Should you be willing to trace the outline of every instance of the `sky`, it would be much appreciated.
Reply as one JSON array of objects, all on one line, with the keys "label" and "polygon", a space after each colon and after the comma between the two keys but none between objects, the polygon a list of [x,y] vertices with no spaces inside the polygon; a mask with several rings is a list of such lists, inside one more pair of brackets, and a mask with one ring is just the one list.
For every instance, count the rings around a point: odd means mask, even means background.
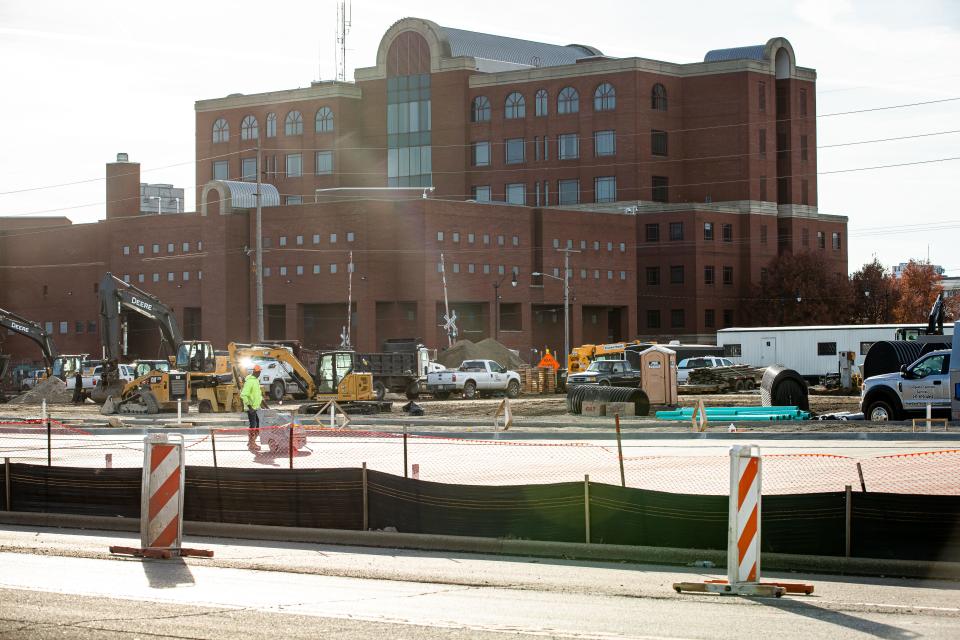
[{"label": "sky", "polygon": [[[928,259],[947,268],[947,275],[960,276],[960,212],[955,197],[960,181],[960,3],[955,0],[816,0],[748,2],[570,1],[524,3],[490,0],[477,4],[409,1],[359,0],[352,5],[352,23],[347,40],[347,78],[352,80],[354,67],[373,66],[380,37],[398,18],[413,16],[431,19],[441,25],[559,44],[587,43],[614,57],[639,57],[683,63],[700,61],[709,49],[765,43],[770,37],[785,36],[795,48],[798,65],[817,70],[819,211],[849,216],[848,244],[850,272],[875,258],[887,266],[913,259]],[[335,78],[336,2],[188,2],[173,0],[157,4],[103,0],[93,3],[47,0],[0,0],[0,121],[6,125],[0,161],[0,215],[65,215],[77,224],[104,218],[104,165],[122,151],[141,164],[143,182],[168,183],[187,189],[186,202],[194,203],[194,100],[307,86],[314,80]],[[934,101],[941,102],[891,109],[876,108]]]}]

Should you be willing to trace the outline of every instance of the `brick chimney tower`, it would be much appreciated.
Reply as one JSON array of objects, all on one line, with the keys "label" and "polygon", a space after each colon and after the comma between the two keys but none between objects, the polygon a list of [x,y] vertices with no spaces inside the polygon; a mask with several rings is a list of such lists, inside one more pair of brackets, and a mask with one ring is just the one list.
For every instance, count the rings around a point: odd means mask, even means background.
[{"label": "brick chimney tower", "polygon": [[140,187],[140,164],[128,161],[128,153],[118,153],[116,162],[106,164],[106,215],[107,219],[140,215],[141,208]]}]

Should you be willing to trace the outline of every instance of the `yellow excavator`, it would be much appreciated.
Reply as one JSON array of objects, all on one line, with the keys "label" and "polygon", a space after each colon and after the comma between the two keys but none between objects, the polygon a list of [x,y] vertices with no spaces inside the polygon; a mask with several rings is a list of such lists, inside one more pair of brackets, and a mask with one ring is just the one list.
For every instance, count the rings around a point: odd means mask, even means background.
[{"label": "yellow excavator", "polygon": [[316,373],[312,374],[293,354],[291,350],[283,346],[231,343],[228,346],[229,360],[233,368],[233,376],[239,386],[247,374],[258,361],[276,360],[299,389],[299,394],[306,398],[307,402],[300,406],[299,413],[315,413],[330,401],[335,401],[346,413],[376,413],[389,411],[392,403],[375,401],[372,374],[356,371],[357,357],[355,352],[346,350],[319,353]]},{"label": "yellow excavator", "polygon": [[573,348],[567,358],[568,370],[568,375],[586,370],[592,361],[602,356],[623,353],[627,347],[648,344],[653,344],[636,340],[633,341],[603,344],[598,345],[588,344]]}]

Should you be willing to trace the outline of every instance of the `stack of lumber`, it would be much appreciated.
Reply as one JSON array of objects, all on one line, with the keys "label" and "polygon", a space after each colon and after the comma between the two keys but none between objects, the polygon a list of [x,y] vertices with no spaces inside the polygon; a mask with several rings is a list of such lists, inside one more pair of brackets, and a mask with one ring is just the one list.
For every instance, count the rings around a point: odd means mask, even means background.
[{"label": "stack of lumber", "polygon": [[523,394],[530,395],[552,394],[556,393],[556,372],[551,368],[527,368],[516,369],[521,378],[521,390]]},{"label": "stack of lumber", "polygon": [[735,365],[733,366],[693,369],[690,373],[688,380],[690,385],[715,386],[721,391],[752,389],[756,388],[761,380],[765,369],[751,367],[747,365]]}]

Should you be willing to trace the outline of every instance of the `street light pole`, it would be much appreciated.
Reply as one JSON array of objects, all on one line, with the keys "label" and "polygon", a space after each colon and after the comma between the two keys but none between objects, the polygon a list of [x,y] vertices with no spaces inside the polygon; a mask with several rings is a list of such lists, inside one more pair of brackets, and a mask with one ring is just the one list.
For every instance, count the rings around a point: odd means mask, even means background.
[{"label": "street light pole", "polygon": [[258,133],[256,151],[256,168],[257,172],[256,193],[256,222],[255,226],[256,238],[256,251],[255,256],[256,268],[255,273],[257,342],[263,342],[265,338],[264,325],[263,280],[263,261],[261,187],[261,164],[260,139]]},{"label": "street light pole", "polygon": [[[495,298],[494,312],[495,314],[495,340],[498,340],[500,322],[499,313],[499,302],[500,298],[499,293],[499,288],[506,277],[506,273],[500,279],[493,283]],[[515,271],[511,271],[512,276],[511,279],[511,286],[516,287],[518,283]]]},{"label": "street light pole", "polygon": [[531,276],[544,276],[563,281],[564,289],[563,297],[564,301],[564,358],[568,358],[570,350],[569,311],[569,279],[570,275],[569,258],[571,253],[580,253],[580,250],[568,249],[556,249],[560,252],[564,253],[564,274],[562,278],[547,273],[539,272],[533,272]]}]

